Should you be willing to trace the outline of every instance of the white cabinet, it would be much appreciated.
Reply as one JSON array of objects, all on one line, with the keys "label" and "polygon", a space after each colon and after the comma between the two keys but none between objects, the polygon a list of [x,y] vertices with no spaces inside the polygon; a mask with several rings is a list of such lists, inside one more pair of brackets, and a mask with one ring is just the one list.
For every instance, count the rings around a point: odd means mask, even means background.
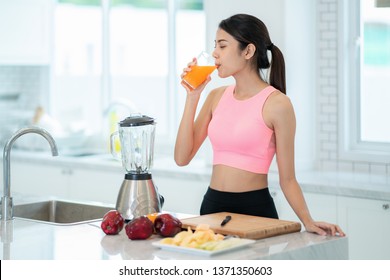
[{"label": "white cabinet", "polygon": [[11,193],[16,192],[28,195],[49,196],[53,196],[58,198],[75,200],[90,201],[115,204],[116,200],[124,175],[120,167],[118,167],[118,171],[106,170],[95,170],[84,168],[76,168],[64,165],[54,165],[31,163],[25,163],[17,161],[11,164]]},{"label": "white cabinet", "polygon": [[68,188],[70,180],[69,176],[65,173],[63,169],[57,166],[36,164],[32,163],[26,163],[17,161],[19,162],[11,162],[11,196],[15,192],[28,195],[47,196],[53,196],[65,199],[69,198],[69,188]]},{"label": "white cabinet", "polygon": [[305,192],[304,195],[307,204],[310,212],[313,219],[317,221],[323,221],[331,223],[337,224],[337,197],[332,195],[328,195],[315,193],[311,193]]},{"label": "white cabinet", "polygon": [[339,223],[348,236],[349,244],[349,255],[350,259],[390,259],[390,201],[386,201],[366,199],[345,197],[338,197],[338,211]]},{"label": "white cabinet", "polygon": [[163,210],[196,215],[199,215],[200,208],[204,193],[205,193],[209,184],[209,181],[203,180],[199,180],[176,178],[171,178],[160,176],[154,176],[153,180],[158,189],[159,193],[164,196],[165,201],[164,203]]},{"label": "white cabinet", "polygon": [[[15,192],[25,195],[50,196],[66,199],[107,203],[111,204],[115,204],[120,187],[124,178],[124,172],[119,164],[117,170],[109,169],[109,170],[78,167],[73,167],[68,164],[56,164],[25,162],[17,160],[11,163],[11,195]],[[178,178],[166,176],[153,175],[153,180],[157,187],[159,192],[164,196],[165,201],[163,210],[190,214],[198,214],[203,197],[208,185],[209,181]]]},{"label": "white cabinet", "polygon": [[53,0],[11,0],[0,0],[0,64],[48,64],[50,61],[50,34],[52,26]]},{"label": "white cabinet", "polygon": [[70,175],[71,179],[69,186],[69,199],[86,200],[100,202],[104,203],[115,204],[116,202],[120,187],[124,178],[124,174],[121,168],[118,168],[118,171],[103,171],[99,170],[83,169],[80,168],[71,170],[72,174]]},{"label": "white cabinet", "polygon": [[[337,200],[336,196],[314,193],[304,192],[304,196],[310,212],[313,219],[317,221],[324,221],[332,223],[337,223]],[[278,189],[270,189],[271,194],[274,200],[280,219],[294,221],[300,221],[291,207],[287,201],[282,191]]]}]

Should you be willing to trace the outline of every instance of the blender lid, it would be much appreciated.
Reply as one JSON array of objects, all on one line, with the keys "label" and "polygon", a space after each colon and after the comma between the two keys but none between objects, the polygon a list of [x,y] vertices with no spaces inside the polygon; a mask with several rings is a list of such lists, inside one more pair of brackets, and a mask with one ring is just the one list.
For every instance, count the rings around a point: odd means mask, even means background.
[{"label": "blender lid", "polygon": [[138,114],[133,114],[135,115],[131,115],[123,120],[119,122],[120,127],[140,126],[146,125],[153,124],[155,123],[154,118],[149,117],[149,116]]}]

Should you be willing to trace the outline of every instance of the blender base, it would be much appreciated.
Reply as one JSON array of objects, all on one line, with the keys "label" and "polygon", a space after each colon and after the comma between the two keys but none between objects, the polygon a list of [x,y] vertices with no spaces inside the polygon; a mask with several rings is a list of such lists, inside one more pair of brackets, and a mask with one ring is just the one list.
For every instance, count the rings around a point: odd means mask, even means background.
[{"label": "blender base", "polygon": [[116,209],[120,212],[123,218],[127,221],[131,220],[137,217],[154,213],[161,212],[163,202],[163,198],[159,195],[156,187],[153,182],[151,178],[151,174],[126,174],[124,181],[122,183],[120,190],[118,194],[116,205]]}]

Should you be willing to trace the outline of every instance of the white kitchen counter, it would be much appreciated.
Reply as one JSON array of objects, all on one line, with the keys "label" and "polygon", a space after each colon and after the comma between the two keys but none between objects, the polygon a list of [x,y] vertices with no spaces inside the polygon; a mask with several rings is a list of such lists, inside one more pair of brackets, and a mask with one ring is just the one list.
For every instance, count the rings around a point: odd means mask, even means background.
[{"label": "white kitchen counter", "polygon": [[[388,253],[384,253],[383,246],[388,246],[388,232],[390,235],[389,211],[388,205],[390,201],[390,186],[389,179],[385,174],[372,175],[366,174],[308,171],[299,171],[296,176],[303,190],[312,214],[317,219],[339,224],[348,235],[349,256],[353,259],[388,259]],[[46,196],[51,195],[67,199],[79,199],[114,204],[122,177],[123,171],[121,163],[113,160],[109,154],[92,156],[76,157],[67,156],[52,157],[49,151],[39,152],[27,152],[14,149],[11,156],[11,172],[14,171],[11,181],[11,194],[17,191],[16,185],[26,186],[23,190],[23,194],[33,193]],[[198,214],[199,205],[210,178],[211,168],[200,161],[195,161],[185,167],[179,167],[174,163],[173,158],[156,156],[152,172],[159,189],[166,199],[163,210],[172,212]],[[281,218],[288,220],[297,220],[296,216],[291,209],[281,193],[276,172],[269,174],[270,188]],[[41,179],[46,187],[40,190],[36,189],[31,192],[29,177],[38,187]],[[62,174],[62,169],[76,170],[70,181],[68,176]],[[360,220],[362,216],[368,217],[366,222],[370,225],[361,229]],[[95,174],[99,174],[97,185],[96,180],[92,184],[87,180]],[[28,176],[23,176],[24,168],[28,168],[37,166],[33,171],[27,170]],[[372,242],[366,242],[367,236],[372,236]],[[58,179],[67,184],[58,186]],[[72,192],[63,195],[64,189]],[[21,201],[14,196],[15,204]],[[378,228],[377,232],[372,232],[371,228]],[[34,171],[40,174],[34,177]],[[79,169],[81,174],[76,174]]]},{"label": "white kitchen counter", "polygon": [[16,218],[10,222],[1,222],[1,244],[0,255],[1,259],[24,260],[164,260],[221,259],[240,259],[244,260],[257,259],[348,259],[348,246],[347,237],[340,237],[320,236],[315,234],[304,232],[295,233],[257,240],[254,244],[241,249],[209,257],[168,251],[157,248],[150,244],[161,239],[157,234],[146,240],[138,240],[134,241],[127,238],[124,229],[119,235],[111,236],[105,235],[100,228],[100,222],[77,225],[65,225],[59,226],[24,220]]}]

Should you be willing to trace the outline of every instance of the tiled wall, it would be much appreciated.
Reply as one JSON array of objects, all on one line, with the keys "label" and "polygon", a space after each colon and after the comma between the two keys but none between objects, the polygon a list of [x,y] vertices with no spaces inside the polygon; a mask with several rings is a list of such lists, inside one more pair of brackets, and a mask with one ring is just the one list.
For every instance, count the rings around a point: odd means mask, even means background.
[{"label": "tiled wall", "polygon": [[317,126],[318,168],[327,170],[338,169],[337,152],[338,134],[338,107],[337,98],[338,100],[337,61],[337,0],[318,0],[317,3],[317,27],[318,31],[317,36],[317,62],[318,67],[317,71],[318,75],[317,84],[318,89],[317,102],[317,110],[318,114],[317,119]]},{"label": "tiled wall", "polygon": [[0,66],[0,92],[18,92],[21,94],[19,100],[19,105],[26,109],[34,108],[38,105],[42,105],[44,97],[48,91],[48,66]]},{"label": "tiled wall", "polygon": [[337,50],[338,30],[338,0],[317,0],[317,24],[318,28],[317,43],[317,76],[318,74],[317,85],[318,92],[317,97],[317,159],[317,166],[320,170],[335,171],[342,171],[390,176],[390,165],[359,161],[340,160],[338,157],[338,120],[339,114],[338,101],[339,97],[338,86],[338,54]]},{"label": "tiled wall", "polygon": [[47,107],[49,87],[49,66],[16,66],[0,65],[0,95],[4,96],[9,93],[18,93],[19,95],[18,99],[6,99],[0,98],[0,145],[4,144],[11,134],[22,126],[27,125],[34,115],[35,109],[39,106]]}]

